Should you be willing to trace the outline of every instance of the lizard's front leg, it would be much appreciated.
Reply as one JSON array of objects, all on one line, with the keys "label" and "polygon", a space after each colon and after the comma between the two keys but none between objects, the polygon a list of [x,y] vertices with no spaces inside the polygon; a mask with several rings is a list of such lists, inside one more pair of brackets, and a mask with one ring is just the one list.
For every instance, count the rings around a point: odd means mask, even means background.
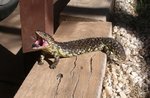
[{"label": "lizard's front leg", "polygon": [[56,68],[57,63],[58,64],[60,57],[58,56],[54,56],[54,63],[53,61],[52,65],[49,66],[51,70],[52,69]]},{"label": "lizard's front leg", "polygon": [[38,60],[38,64],[41,65],[45,64],[44,63],[45,56],[42,54],[41,54]]}]

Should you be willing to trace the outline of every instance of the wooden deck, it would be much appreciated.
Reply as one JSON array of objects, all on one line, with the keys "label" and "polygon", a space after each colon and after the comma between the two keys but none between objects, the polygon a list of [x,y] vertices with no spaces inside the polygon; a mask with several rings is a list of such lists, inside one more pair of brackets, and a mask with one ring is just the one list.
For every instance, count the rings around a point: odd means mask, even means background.
[{"label": "wooden deck", "polygon": [[[0,22],[0,46],[1,54],[0,58],[2,62],[0,74],[0,97],[6,97],[11,98],[15,93],[15,98],[71,98],[100,98],[103,79],[105,73],[106,61],[107,60],[106,55],[100,52],[96,52],[84,54],[76,57],[66,58],[62,58],[59,63],[56,69],[53,70],[48,67],[49,65],[46,61],[44,65],[40,66],[35,63],[39,54],[37,53],[39,52],[23,53],[22,49],[21,30],[19,6],[16,11],[10,16],[6,19]],[[53,35],[56,40],[61,41],[66,41],[90,37],[96,37],[100,36],[105,37],[111,37],[111,23],[104,20],[104,22],[99,22],[97,20],[90,18],[88,22],[87,22],[85,17],[77,17],[71,14],[72,19],[68,19],[71,21],[66,21],[70,15],[65,15],[65,19],[61,21],[60,27],[59,24],[59,19],[58,21],[60,9],[55,9],[58,8],[54,6],[54,10],[59,13],[53,13],[56,16],[54,20],[54,29],[56,29],[58,25],[59,27],[57,30],[55,35]],[[56,3],[57,0],[54,0],[54,2],[58,7],[60,3]],[[19,88],[20,84],[22,87]],[[27,73],[29,75],[26,77]],[[96,17],[102,17],[101,16]]]}]

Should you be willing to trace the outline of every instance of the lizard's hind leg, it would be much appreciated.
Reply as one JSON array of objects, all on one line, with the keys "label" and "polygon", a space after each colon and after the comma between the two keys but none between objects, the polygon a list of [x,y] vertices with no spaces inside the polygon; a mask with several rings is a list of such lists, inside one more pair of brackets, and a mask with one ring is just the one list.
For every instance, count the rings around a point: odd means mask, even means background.
[{"label": "lizard's hind leg", "polygon": [[55,56],[54,58],[54,62],[49,66],[51,70],[52,69],[56,68],[56,67],[58,63],[60,58],[58,57],[60,56]]}]

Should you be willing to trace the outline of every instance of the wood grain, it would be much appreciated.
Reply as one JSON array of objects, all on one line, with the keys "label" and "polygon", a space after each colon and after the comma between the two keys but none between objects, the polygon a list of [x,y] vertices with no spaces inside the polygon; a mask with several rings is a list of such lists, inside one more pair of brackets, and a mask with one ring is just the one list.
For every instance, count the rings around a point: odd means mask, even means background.
[{"label": "wood grain", "polygon": [[61,14],[61,20],[65,20],[78,21],[95,21],[93,20],[97,21],[95,20],[100,21],[107,21],[109,15],[112,11],[113,9],[112,4],[113,6],[113,0],[71,0],[65,8]]}]

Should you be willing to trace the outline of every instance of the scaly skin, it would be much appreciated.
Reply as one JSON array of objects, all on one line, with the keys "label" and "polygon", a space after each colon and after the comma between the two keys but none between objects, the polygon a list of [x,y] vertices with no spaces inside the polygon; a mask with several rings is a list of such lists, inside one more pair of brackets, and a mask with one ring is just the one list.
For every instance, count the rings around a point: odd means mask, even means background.
[{"label": "scaly skin", "polygon": [[54,56],[55,59],[53,64],[49,67],[51,68],[55,68],[59,61],[59,58],[62,57],[67,57],[76,56],[85,53],[96,51],[101,51],[105,53],[106,53],[107,56],[112,59],[115,59],[124,61],[126,58],[125,52],[122,45],[117,41],[115,39],[109,38],[100,37],[94,38],[89,38],[77,40],[65,42],[58,42],[54,40],[51,36],[45,33],[40,31],[36,31],[36,33],[38,37],[42,38],[42,40],[48,44],[46,45],[36,45],[34,42],[33,47],[33,49],[40,50],[42,50],[45,54],[49,54]]}]

